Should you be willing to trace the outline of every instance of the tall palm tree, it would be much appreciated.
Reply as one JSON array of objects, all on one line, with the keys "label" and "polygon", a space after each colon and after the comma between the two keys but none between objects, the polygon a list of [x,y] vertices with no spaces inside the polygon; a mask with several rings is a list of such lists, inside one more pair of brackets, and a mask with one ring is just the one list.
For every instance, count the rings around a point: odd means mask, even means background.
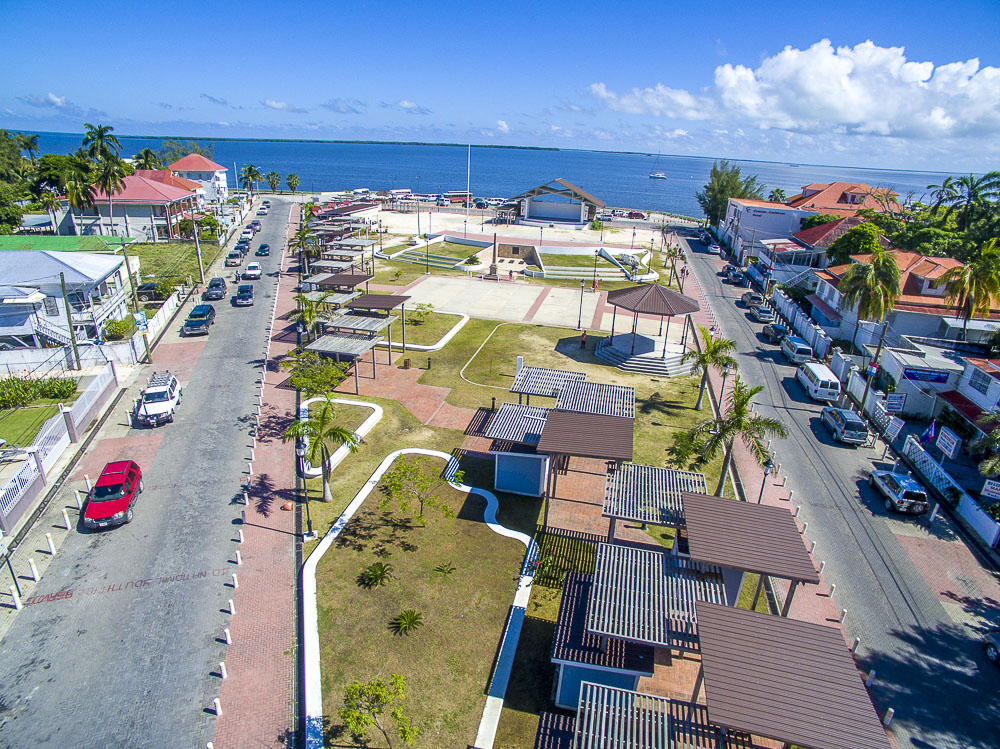
[{"label": "tall palm tree", "polygon": [[311,411],[307,419],[294,421],[285,431],[282,441],[303,440],[307,442],[305,458],[314,466],[321,465],[323,489],[323,502],[332,502],[332,493],[330,489],[330,470],[329,461],[332,454],[340,445],[346,445],[352,453],[357,451],[360,441],[355,433],[335,424],[335,407],[329,395],[318,407]]},{"label": "tall palm tree", "polygon": [[[307,226],[303,224],[296,232],[292,239],[289,242],[289,248],[296,252],[300,253],[305,262],[311,259],[313,253],[318,254],[318,247],[312,230]],[[303,272],[304,276],[308,274],[308,263],[304,262]]]},{"label": "tall palm tree", "polygon": [[849,308],[857,306],[857,320],[852,343],[856,347],[856,340],[861,320],[882,322],[893,308],[901,293],[900,286],[901,273],[894,254],[881,247],[873,252],[868,263],[853,262],[845,272],[838,286],[845,307]]},{"label": "tall palm tree", "polygon": [[1000,171],[991,171],[979,177],[972,174],[956,178],[949,176],[939,185],[928,185],[934,203],[931,210],[931,214],[937,214],[942,207],[946,206],[945,219],[957,212],[956,227],[962,231],[968,228],[987,203],[1000,200]]},{"label": "tall palm tree", "polygon": [[775,188],[770,191],[768,196],[768,200],[772,202],[785,202],[787,198],[785,191],[781,188]]},{"label": "tall palm tree", "polygon": [[36,160],[39,152],[38,145],[38,134],[31,134],[22,133],[17,135],[18,147],[24,152],[27,159],[34,163]]},{"label": "tall palm tree", "polygon": [[[115,195],[124,189],[124,179],[128,174],[123,161],[115,157],[100,160],[97,168],[96,183],[108,198],[109,206],[110,233],[114,235],[113,212],[113,200]],[[100,212],[98,207],[99,222],[100,224]]]},{"label": "tall palm tree", "polygon": [[39,202],[49,215],[53,234],[58,234],[58,230],[55,212],[61,207],[61,201],[56,191],[49,189],[41,190],[39,197]]},{"label": "tall palm tree", "polygon": [[715,494],[721,496],[732,462],[734,445],[737,439],[743,442],[760,465],[764,465],[770,457],[766,444],[768,438],[787,436],[786,428],[779,419],[762,416],[751,410],[752,399],[765,388],[761,385],[752,387],[744,383],[737,374],[725,409],[718,417],[705,420],[691,430],[692,436],[705,440],[703,450],[706,459],[714,459],[721,449],[725,451],[721,475]]},{"label": "tall palm tree", "polygon": [[269,186],[272,192],[275,192],[280,184],[281,180],[279,173],[275,171],[270,171],[265,175],[265,179]]},{"label": "tall palm tree", "polygon": [[135,168],[146,170],[157,170],[162,168],[162,164],[156,152],[147,147],[143,149],[133,157]]},{"label": "tall palm tree", "polygon": [[695,407],[697,411],[703,409],[703,401],[709,379],[710,369],[714,368],[721,371],[726,365],[735,370],[738,365],[733,355],[736,349],[735,343],[731,340],[720,338],[714,338],[709,330],[703,326],[698,326],[703,343],[700,351],[694,348],[686,352],[681,359],[682,363],[692,362],[691,374],[701,373],[702,377],[700,387],[699,396]]},{"label": "tall palm tree", "polygon": [[667,245],[664,251],[665,259],[670,261],[670,271],[668,275],[668,285],[670,284],[672,279],[676,277],[676,262],[680,254],[678,249],[671,245]]},{"label": "tall palm tree", "polygon": [[990,239],[981,250],[963,265],[950,269],[933,285],[945,287],[948,303],[955,304],[958,314],[963,318],[963,340],[967,340],[967,329],[969,321],[976,315],[987,315],[995,302],[1000,296],[1000,250],[995,239]]},{"label": "tall palm tree", "polygon": [[122,147],[120,141],[112,134],[114,129],[112,126],[84,123],[85,131],[83,142],[87,155],[91,160],[98,161],[107,160],[111,158],[118,158]]},{"label": "tall palm tree", "polygon": [[240,186],[252,193],[256,191],[256,183],[264,179],[263,175],[259,168],[252,164],[246,164],[240,172],[239,179]]},{"label": "tall palm tree", "polygon": [[80,234],[80,230],[77,226],[76,215],[73,211],[74,207],[79,210],[81,218],[84,210],[94,205],[96,194],[96,190],[86,175],[75,175],[66,183],[66,191],[71,214],[73,219],[75,233]]},{"label": "tall palm tree", "polygon": [[300,179],[299,176],[293,173],[289,173],[286,178],[286,183],[292,193],[295,193],[300,183]]},{"label": "tall palm tree", "polygon": [[296,309],[289,313],[289,320],[302,326],[305,331],[308,339],[310,333],[318,332],[318,327],[322,317],[321,312],[323,302],[328,295],[325,295],[316,301],[310,300],[305,294],[298,294],[295,298],[297,305]]}]

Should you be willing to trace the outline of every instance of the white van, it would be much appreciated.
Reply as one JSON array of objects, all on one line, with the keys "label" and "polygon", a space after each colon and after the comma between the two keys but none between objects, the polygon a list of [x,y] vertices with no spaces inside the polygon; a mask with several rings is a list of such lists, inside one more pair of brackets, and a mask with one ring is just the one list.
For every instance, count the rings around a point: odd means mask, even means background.
[{"label": "white van", "polygon": [[840,395],[840,383],[832,371],[823,364],[809,361],[800,365],[797,370],[796,377],[812,399],[820,401],[836,401]]},{"label": "white van", "polygon": [[794,336],[787,336],[782,340],[781,349],[790,362],[794,364],[799,364],[807,362],[813,358],[813,352],[811,348],[804,339]]}]

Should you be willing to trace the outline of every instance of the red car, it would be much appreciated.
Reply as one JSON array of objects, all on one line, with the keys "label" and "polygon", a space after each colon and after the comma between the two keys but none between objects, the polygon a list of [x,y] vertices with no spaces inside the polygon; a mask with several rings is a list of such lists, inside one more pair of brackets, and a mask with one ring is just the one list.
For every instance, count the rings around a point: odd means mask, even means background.
[{"label": "red car", "polygon": [[645,219],[645,214],[641,212],[637,211],[631,211],[627,213],[627,218],[632,219]]},{"label": "red car", "polygon": [[110,462],[105,467],[89,495],[84,514],[84,525],[88,528],[102,528],[131,522],[133,518],[133,506],[138,496],[143,490],[142,471],[136,462],[129,460]]}]

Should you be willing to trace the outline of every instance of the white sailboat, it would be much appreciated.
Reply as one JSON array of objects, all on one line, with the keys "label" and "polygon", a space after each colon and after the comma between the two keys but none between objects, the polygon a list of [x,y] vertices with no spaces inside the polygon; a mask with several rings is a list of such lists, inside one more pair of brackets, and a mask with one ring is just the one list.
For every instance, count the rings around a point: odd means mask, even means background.
[{"label": "white sailboat", "polygon": [[666,173],[657,169],[658,163],[660,156],[659,152],[658,152],[656,160],[653,165],[653,169],[649,175],[649,179],[667,179],[668,177]]}]

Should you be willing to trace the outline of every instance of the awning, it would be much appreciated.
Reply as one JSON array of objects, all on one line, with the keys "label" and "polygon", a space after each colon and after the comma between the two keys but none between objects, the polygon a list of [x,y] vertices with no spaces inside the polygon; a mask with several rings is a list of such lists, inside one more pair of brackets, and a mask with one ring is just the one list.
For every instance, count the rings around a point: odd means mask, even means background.
[{"label": "awning", "polygon": [[989,422],[983,425],[978,424],[979,419],[987,412],[965,396],[954,390],[937,393],[937,397],[945,402],[978,430],[985,434],[998,425],[994,422]]},{"label": "awning", "polygon": [[811,294],[806,297],[806,301],[810,302],[814,308],[818,309],[823,316],[831,322],[840,322],[842,318],[841,314],[816,294]]}]

